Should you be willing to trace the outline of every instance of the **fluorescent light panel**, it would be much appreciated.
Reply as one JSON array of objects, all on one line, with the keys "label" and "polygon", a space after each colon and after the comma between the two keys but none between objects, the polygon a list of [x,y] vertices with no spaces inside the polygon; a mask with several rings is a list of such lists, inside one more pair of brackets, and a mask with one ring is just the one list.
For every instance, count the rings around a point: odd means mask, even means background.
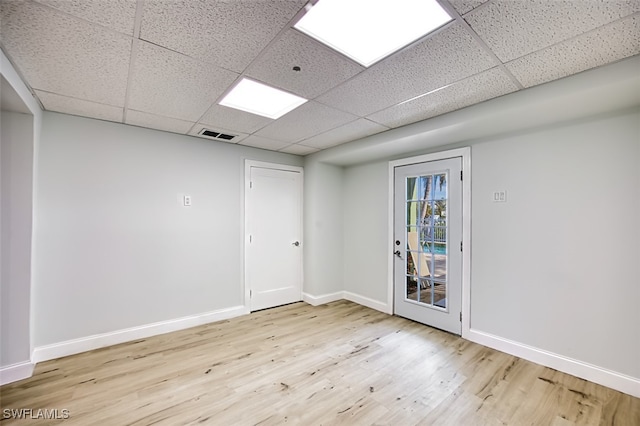
[{"label": "fluorescent light panel", "polygon": [[371,65],[440,27],[453,19],[435,0],[320,0],[294,25],[297,29],[349,57],[366,67]]},{"label": "fluorescent light panel", "polygon": [[246,78],[243,78],[218,104],[274,119],[278,118],[308,101],[308,100],[292,94]]}]

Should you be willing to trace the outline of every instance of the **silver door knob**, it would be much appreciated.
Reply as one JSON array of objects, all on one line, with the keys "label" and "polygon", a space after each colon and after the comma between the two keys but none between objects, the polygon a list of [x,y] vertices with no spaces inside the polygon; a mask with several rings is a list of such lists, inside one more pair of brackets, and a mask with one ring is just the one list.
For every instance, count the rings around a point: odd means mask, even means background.
[{"label": "silver door knob", "polygon": [[291,244],[297,247],[301,244],[297,241],[296,240],[294,243]]}]

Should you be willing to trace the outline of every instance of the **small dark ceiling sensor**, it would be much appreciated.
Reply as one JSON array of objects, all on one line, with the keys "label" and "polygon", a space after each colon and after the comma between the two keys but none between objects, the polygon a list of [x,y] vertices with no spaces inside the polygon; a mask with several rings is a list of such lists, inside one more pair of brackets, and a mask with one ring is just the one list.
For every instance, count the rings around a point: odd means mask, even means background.
[{"label": "small dark ceiling sensor", "polygon": [[294,71],[298,72],[301,71],[301,67],[297,66],[294,66],[293,68],[293,72]]}]

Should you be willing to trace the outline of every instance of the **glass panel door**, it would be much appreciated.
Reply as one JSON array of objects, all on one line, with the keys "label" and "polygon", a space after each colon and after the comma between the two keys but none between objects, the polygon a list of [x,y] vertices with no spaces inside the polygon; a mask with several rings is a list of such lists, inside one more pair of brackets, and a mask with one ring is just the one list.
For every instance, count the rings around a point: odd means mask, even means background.
[{"label": "glass panel door", "polygon": [[460,179],[461,157],[443,160],[395,167],[394,229],[396,244],[394,271],[394,313],[459,335],[461,331],[460,315],[462,287],[462,256],[460,250],[462,234],[462,187]]}]

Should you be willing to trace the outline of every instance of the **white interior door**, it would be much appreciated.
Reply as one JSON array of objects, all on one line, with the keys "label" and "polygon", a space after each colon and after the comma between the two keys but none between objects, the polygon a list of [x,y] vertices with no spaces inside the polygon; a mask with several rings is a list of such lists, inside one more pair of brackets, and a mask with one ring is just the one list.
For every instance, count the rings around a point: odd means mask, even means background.
[{"label": "white interior door", "polygon": [[258,166],[247,163],[249,180],[246,199],[246,262],[245,277],[250,299],[250,307],[251,311],[273,307],[302,300],[302,169],[288,166]]},{"label": "white interior door", "polygon": [[456,334],[461,335],[462,279],[462,159],[457,157],[448,159],[396,167],[394,169],[394,310],[395,314]]}]

